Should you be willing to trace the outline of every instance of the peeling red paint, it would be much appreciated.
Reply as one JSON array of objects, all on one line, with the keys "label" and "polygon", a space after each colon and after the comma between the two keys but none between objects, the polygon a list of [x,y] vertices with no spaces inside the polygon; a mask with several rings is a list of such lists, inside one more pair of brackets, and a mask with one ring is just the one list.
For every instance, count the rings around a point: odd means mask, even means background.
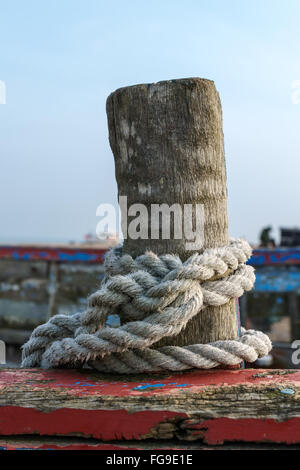
[{"label": "peeling red paint", "polygon": [[[192,439],[202,439],[207,445],[217,445],[226,442],[249,442],[300,443],[300,419],[297,415],[297,387],[299,391],[300,371],[266,370],[226,370],[200,371],[155,377],[133,381],[111,380],[102,375],[87,371],[57,370],[12,370],[0,370],[0,392],[4,405],[0,406],[0,435],[82,436],[95,438],[103,441],[122,440],[139,440],[153,434],[153,430],[163,423],[176,422],[175,428]],[[249,417],[246,410],[236,419],[219,414],[214,418],[202,420],[193,413],[183,412],[181,407],[176,411],[169,406],[168,396],[178,398],[184,403],[185,394],[205,394],[206,390],[212,391],[223,386],[232,387],[234,391],[239,385],[245,385],[259,393],[264,391],[264,384],[278,386],[273,400],[280,400],[282,413],[278,413],[282,420],[266,419]],[[130,400],[122,399],[118,409],[113,397],[129,397],[141,395],[155,397],[145,401],[141,399],[132,401],[140,404],[136,407],[128,404]],[[285,400],[295,400],[295,415],[285,420]],[[6,395],[11,397],[18,396],[19,406],[11,406],[12,398],[6,404]],[[52,408],[47,409],[47,396],[51,397]],[[23,394],[31,398],[22,402]],[[144,403],[146,410],[140,410]],[[290,416],[293,409],[289,406]],[[201,409],[202,417],[205,410]],[[156,410],[155,403],[159,404]]]},{"label": "peeling red paint", "polygon": [[34,434],[45,435],[78,435],[95,438],[103,440],[115,440],[130,439],[138,440],[150,432],[151,428],[169,419],[180,417],[186,417],[185,413],[179,413],[168,411],[164,411],[150,410],[131,413],[125,410],[85,410],[69,408],[58,409],[47,413],[35,409],[10,406],[0,407],[0,435],[30,435]]},{"label": "peeling red paint", "polygon": [[257,418],[243,419],[218,418],[210,420],[206,420],[201,423],[195,425],[191,425],[191,428],[195,429],[194,437],[203,438],[205,443],[210,445],[221,444],[225,442],[258,442],[262,443],[267,442],[293,444],[300,442],[300,418],[296,417],[283,421],[278,421],[271,419],[261,419]]},{"label": "peeling red paint", "polygon": [[166,450],[178,450],[182,451],[197,450],[204,450],[202,446],[198,448],[195,446],[187,448],[179,444],[177,445],[174,443],[164,446],[156,447],[155,443],[151,448],[143,446],[143,442],[139,445],[135,445],[128,443],[124,442],[124,444],[103,443],[89,444],[82,442],[83,443],[69,444],[61,443],[54,444],[49,441],[49,443],[40,444],[16,443],[11,443],[7,440],[3,441],[0,440],[0,450],[62,450],[101,450],[103,451],[120,450],[118,451],[125,450],[131,451],[136,450],[157,450],[161,451]]},{"label": "peeling red paint", "polygon": [[11,369],[9,370],[0,371],[0,390],[10,385],[16,388],[20,385],[27,387],[31,390],[38,389],[58,389],[65,390],[69,394],[78,396],[84,394],[101,396],[105,395],[116,396],[124,396],[180,393],[184,390],[188,389],[196,392],[208,386],[220,387],[225,385],[229,385],[275,383],[296,383],[300,382],[300,370],[294,371],[285,375],[278,375],[283,371],[261,370],[225,370],[197,371],[181,374],[167,375],[163,378],[153,375],[148,379],[143,378],[139,381],[128,382],[120,381],[109,381],[109,377],[98,379],[95,374],[83,373],[78,371],[70,370]]},{"label": "peeling red paint", "polygon": [[300,442],[300,418],[291,418],[285,421],[278,421],[271,419],[250,418],[244,419],[216,418],[202,421],[201,423],[189,425],[188,417],[185,413],[151,410],[129,413],[125,410],[94,410],[60,409],[47,413],[27,408],[9,406],[0,408],[0,434],[5,436],[14,435],[33,435],[64,436],[69,435],[91,437],[104,441],[115,440],[141,440],[158,424],[177,418],[181,420],[185,419],[186,428],[193,430],[192,436],[202,440],[209,445],[216,445],[228,442],[267,442],[293,444]]},{"label": "peeling red paint", "polygon": [[39,445],[27,444],[21,444],[23,445],[15,444],[9,444],[0,441],[0,451],[5,450],[57,450],[93,450],[97,451],[101,450],[103,451],[118,450],[144,450],[139,447],[126,446],[126,445],[122,446],[118,445],[108,444],[101,443],[93,445],[83,444],[64,445],[44,444]]}]

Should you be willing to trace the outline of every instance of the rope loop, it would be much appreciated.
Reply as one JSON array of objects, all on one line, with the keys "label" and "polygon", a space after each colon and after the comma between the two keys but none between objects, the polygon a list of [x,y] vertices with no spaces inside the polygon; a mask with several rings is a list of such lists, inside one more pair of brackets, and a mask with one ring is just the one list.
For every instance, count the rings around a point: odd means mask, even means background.
[{"label": "rope loop", "polygon": [[[23,356],[22,367],[76,367],[87,364],[101,371],[121,373],[151,372],[169,370],[177,371],[193,368],[207,369],[223,365],[235,365],[243,361],[251,362],[268,354],[272,346],[268,336],[259,331],[242,329],[241,336],[233,340],[218,341],[207,344],[196,344],[183,347],[167,346],[154,349],[150,347],[163,338],[178,335],[192,318],[207,306],[220,306],[252,289],[255,281],[254,268],[245,264],[251,255],[251,247],[244,239],[230,240],[229,246],[208,249],[202,254],[194,254],[183,263],[178,256],[169,254],[161,256],[148,252],[134,259],[128,254],[122,255],[119,247],[107,253],[105,261],[105,276],[99,289],[88,298],[88,308],[84,312],[71,315],[56,315],[45,324],[38,327],[34,330],[29,340],[23,347]],[[122,325],[117,328],[112,328],[106,325],[108,314],[118,314]]]}]

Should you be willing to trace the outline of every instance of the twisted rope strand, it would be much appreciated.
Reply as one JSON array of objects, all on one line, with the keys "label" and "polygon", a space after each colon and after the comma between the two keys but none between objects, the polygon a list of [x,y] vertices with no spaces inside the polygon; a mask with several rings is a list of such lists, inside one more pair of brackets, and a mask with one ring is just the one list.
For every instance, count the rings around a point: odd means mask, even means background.
[{"label": "twisted rope strand", "polygon": [[[211,368],[221,365],[235,365],[244,360],[251,362],[269,353],[271,346],[269,338],[261,332],[243,330],[240,338],[235,340],[219,341],[204,345],[198,344],[183,347],[169,346],[152,349],[151,346],[163,338],[178,335],[191,319],[207,306],[220,306],[225,304],[232,298],[238,298],[253,287],[255,279],[253,268],[244,264],[251,255],[251,248],[245,240],[232,240],[229,246],[207,250],[202,254],[195,254],[183,263],[176,255],[168,255],[158,256],[150,251],[134,259],[129,255],[121,256],[120,249],[111,250],[106,257],[105,264],[106,275],[99,290],[89,297],[87,311],[69,316],[59,314],[34,330],[30,339],[23,347],[23,358],[22,367],[56,367],[89,364],[99,370],[126,373],[168,370],[183,370],[191,368]],[[108,314],[119,314],[122,324],[117,329],[105,326]]]}]

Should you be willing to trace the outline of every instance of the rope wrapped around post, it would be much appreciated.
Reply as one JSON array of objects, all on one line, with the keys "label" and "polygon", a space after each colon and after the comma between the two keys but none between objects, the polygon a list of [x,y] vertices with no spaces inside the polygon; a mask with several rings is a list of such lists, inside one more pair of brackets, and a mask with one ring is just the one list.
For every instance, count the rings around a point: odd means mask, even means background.
[{"label": "rope wrapped around post", "polygon": [[[244,292],[252,289],[255,280],[254,269],[250,266],[245,264],[251,255],[251,248],[246,241],[239,239],[230,241],[229,246],[204,250],[204,254],[194,254],[184,263],[175,255],[158,256],[150,251],[134,259],[129,255],[121,255],[121,248],[112,250],[106,255],[105,266],[106,273],[99,290],[88,298],[88,308],[85,312],[72,315],[58,315],[34,330],[29,340],[23,347],[23,358],[22,367],[78,367],[86,364],[100,371],[120,373],[130,373],[164,371],[168,370],[177,371],[195,368],[208,369],[223,365],[236,365],[243,361],[251,362],[268,354],[272,347],[268,336],[258,331],[242,329],[241,336],[233,340],[218,341],[207,344],[195,344],[183,347],[173,346],[166,346],[155,349],[150,347],[164,337],[177,335],[198,312],[209,305],[218,306],[227,303],[230,299],[240,297]],[[106,325],[107,317],[112,314],[119,314],[122,326],[113,328]]]}]

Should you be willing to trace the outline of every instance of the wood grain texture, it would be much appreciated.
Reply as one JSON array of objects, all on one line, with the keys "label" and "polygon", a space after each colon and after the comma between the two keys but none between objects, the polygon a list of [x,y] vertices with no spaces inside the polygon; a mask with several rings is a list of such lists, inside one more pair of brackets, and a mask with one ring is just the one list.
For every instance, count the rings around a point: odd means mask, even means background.
[{"label": "wood grain texture", "polygon": [[[134,86],[118,89],[107,98],[107,110],[110,144],[114,155],[116,176],[119,196],[127,196],[128,207],[137,203],[143,203],[148,209],[150,225],[151,204],[179,204],[182,209],[185,204],[202,204],[204,208],[204,248],[221,246],[228,243],[228,228],[226,174],[222,122],[222,110],[219,96],[213,81],[197,78],[188,78]],[[191,320],[184,331],[175,338],[162,340],[156,347],[168,344],[183,345],[235,338],[237,334],[237,325],[234,300],[224,306],[208,308]],[[193,252],[186,249],[186,238],[176,239],[171,235],[171,239],[152,239],[149,227],[148,239],[135,239],[127,238],[124,243],[123,252],[136,256],[150,249],[158,254],[176,253],[185,261]],[[122,212],[122,227],[126,229],[134,217],[126,217]]]},{"label": "wood grain texture", "polygon": [[85,371],[68,370],[14,369],[2,369],[0,373],[0,435],[7,436],[74,436],[97,439],[103,441],[144,440],[165,440],[198,441],[208,445],[217,445],[227,442],[262,442],[293,444],[300,444],[300,371],[290,370],[230,370],[199,371],[170,375],[157,375],[151,379],[147,376],[136,376],[130,381],[125,378]]},{"label": "wood grain texture", "polygon": [[[117,441],[103,442],[95,439],[70,437],[52,437],[44,436],[40,437],[30,436],[23,436],[19,437],[9,436],[11,437],[0,438],[0,451],[21,450],[65,450],[102,451],[99,462],[99,453],[97,456],[98,462],[101,466],[101,459],[106,463],[107,456],[120,455],[119,452],[110,453],[113,451],[131,451],[130,455],[136,455],[133,451],[144,451],[159,456],[166,453],[166,451],[177,451],[174,455],[182,455],[184,450],[186,455],[192,451],[217,450],[283,450],[300,449],[299,445],[292,446],[283,444],[261,443],[232,443],[220,445],[208,445],[198,440],[189,442],[176,439],[168,440],[159,440]],[[149,457],[147,461],[152,461]]]}]

